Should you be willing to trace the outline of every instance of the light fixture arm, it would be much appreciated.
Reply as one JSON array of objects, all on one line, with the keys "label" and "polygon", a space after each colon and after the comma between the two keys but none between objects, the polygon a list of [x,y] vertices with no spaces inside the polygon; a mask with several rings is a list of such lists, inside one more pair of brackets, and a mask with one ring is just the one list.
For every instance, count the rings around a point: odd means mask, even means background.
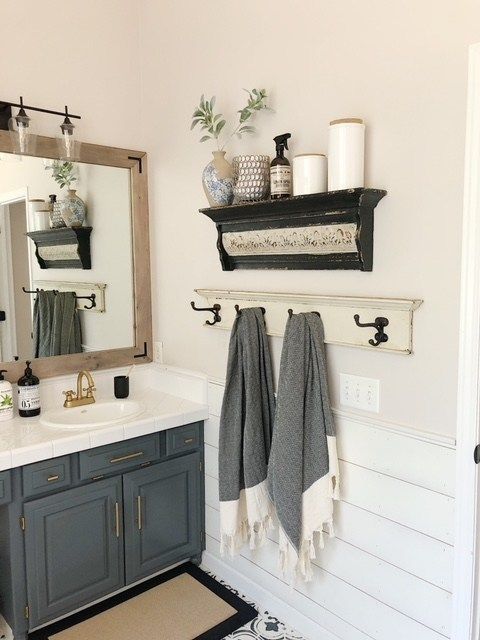
[{"label": "light fixture arm", "polygon": [[73,114],[69,113],[67,108],[63,111],[52,110],[23,104],[23,98],[20,98],[20,103],[10,102],[11,101],[0,100],[0,129],[8,130],[8,122],[12,115],[12,108],[22,109],[25,111],[32,111],[54,115],[63,116],[69,119],[81,119],[80,115]]}]

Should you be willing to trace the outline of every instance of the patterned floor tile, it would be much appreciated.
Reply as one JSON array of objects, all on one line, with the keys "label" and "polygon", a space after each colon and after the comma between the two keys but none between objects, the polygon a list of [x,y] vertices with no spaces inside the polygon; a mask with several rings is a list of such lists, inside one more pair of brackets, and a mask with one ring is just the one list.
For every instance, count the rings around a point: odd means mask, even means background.
[{"label": "patterned floor tile", "polygon": [[254,607],[260,613],[257,617],[246,625],[227,636],[224,640],[305,640],[303,637],[273,616],[267,611],[261,612],[257,605],[227,583],[211,572],[202,566],[203,570],[231,591]]}]

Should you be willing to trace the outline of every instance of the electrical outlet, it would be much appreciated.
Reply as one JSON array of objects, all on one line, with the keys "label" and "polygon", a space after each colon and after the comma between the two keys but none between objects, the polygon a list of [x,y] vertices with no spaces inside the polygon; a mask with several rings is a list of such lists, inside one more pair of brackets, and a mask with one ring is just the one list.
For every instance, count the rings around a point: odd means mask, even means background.
[{"label": "electrical outlet", "polygon": [[380,380],[340,373],[340,404],[365,411],[379,413],[380,387]]},{"label": "electrical outlet", "polygon": [[159,342],[154,342],[154,361],[161,364],[163,363],[163,342],[161,341],[157,341]]}]

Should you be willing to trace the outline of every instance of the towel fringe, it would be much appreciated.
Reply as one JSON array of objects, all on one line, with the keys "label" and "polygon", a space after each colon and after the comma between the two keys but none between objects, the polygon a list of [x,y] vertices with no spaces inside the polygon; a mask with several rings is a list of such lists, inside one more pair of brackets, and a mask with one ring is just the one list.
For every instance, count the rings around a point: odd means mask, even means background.
[{"label": "towel fringe", "polygon": [[246,519],[241,522],[235,532],[231,534],[221,533],[220,552],[222,556],[228,554],[231,558],[238,554],[245,543],[249,540],[249,546],[251,551],[264,545],[267,539],[268,532],[274,528],[271,514],[267,514],[262,521],[257,521],[252,524]]}]

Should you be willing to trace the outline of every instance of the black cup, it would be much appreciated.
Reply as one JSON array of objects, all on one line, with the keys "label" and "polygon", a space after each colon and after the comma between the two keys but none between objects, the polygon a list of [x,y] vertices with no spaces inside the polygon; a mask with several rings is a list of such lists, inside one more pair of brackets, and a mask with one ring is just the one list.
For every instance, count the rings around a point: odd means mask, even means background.
[{"label": "black cup", "polygon": [[121,399],[128,398],[129,394],[129,377],[123,376],[114,376],[114,394],[117,399]]}]

